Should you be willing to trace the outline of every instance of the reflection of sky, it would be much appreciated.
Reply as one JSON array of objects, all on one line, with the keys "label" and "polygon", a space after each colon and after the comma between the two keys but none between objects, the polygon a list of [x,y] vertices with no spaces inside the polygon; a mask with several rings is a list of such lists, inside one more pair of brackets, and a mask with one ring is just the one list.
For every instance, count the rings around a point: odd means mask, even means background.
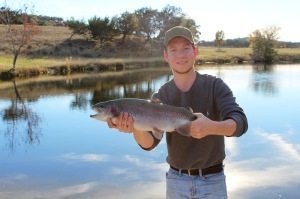
[{"label": "reflection of sky", "polygon": [[[70,109],[70,104],[74,97],[72,94],[60,96],[44,97],[30,106],[39,113],[43,119],[42,134],[40,144],[32,146],[21,146],[13,153],[8,153],[4,145],[0,146],[1,169],[0,174],[0,198],[55,198],[164,198],[165,192],[165,172],[169,166],[165,163],[166,149],[165,139],[155,150],[148,152],[141,150],[130,135],[122,134],[108,128],[106,124],[89,118],[90,108],[83,110]],[[226,167],[227,185],[230,198],[300,198],[300,143],[299,109],[300,93],[300,68],[288,65],[274,67],[272,72],[255,72],[249,65],[237,69],[230,67],[222,67],[200,68],[199,72],[220,76],[231,88],[247,114],[249,122],[249,131],[240,138],[226,138]],[[167,79],[163,77],[155,80],[155,91]],[[264,80],[276,91],[271,96],[265,87]],[[7,102],[0,101],[0,110],[8,106]],[[0,127],[1,136],[0,143],[5,143],[2,134],[2,127]],[[255,90],[253,86],[255,84],[263,87]]]}]

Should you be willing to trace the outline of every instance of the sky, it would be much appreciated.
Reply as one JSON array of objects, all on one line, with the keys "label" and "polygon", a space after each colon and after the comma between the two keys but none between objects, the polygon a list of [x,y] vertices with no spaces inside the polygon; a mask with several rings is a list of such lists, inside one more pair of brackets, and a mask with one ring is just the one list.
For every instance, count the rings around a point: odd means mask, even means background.
[{"label": "sky", "polygon": [[[196,21],[196,24],[200,26],[199,30],[201,33],[200,40],[214,40],[216,31],[223,30],[225,34],[225,39],[230,39],[249,36],[249,34],[258,29],[263,29],[272,26],[276,26],[280,28],[279,35],[279,40],[284,41],[300,42],[300,28],[299,24],[300,14],[299,10],[300,4],[300,0],[83,0],[18,0],[6,0],[9,6],[13,8],[18,8],[25,3],[29,5],[34,5],[34,14],[61,17],[64,19],[69,19],[72,17],[79,20],[87,20],[94,16],[103,17],[112,17],[120,14],[126,11],[131,12],[143,7],[149,7],[160,11],[164,6],[169,5],[181,8],[183,13]],[[2,5],[5,0],[0,0]]]}]

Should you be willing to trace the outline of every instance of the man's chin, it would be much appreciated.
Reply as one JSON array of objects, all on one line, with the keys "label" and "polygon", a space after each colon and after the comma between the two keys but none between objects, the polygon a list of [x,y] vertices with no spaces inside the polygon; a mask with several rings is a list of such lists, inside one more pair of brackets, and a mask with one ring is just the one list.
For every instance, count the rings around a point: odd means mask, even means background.
[{"label": "man's chin", "polygon": [[187,74],[194,68],[192,67],[191,67],[186,70],[179,70],[173,69],[173,72],[179,74]]}]

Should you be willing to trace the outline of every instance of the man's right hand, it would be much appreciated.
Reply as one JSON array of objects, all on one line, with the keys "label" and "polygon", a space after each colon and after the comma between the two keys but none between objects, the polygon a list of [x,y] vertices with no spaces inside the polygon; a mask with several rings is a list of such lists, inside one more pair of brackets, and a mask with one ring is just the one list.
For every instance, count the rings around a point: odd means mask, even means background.
[{"label": "man's right hand", "polygon": [[132,116],[125,112],[126,113],[121,113],[118,117],[114,118],[109,118],[107,121],[108,125],[110,128],[114,128],[120,131],[120,132],[131,133],[132,133],[134,129],[133,126],[134,121]]}]

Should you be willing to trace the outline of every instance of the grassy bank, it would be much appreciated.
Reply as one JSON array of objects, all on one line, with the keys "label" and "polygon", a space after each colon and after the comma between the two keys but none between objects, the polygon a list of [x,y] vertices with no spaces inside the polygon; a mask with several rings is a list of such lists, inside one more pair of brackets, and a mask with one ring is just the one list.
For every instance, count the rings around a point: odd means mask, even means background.
[{"label": "grassy bank", "polygon": [[[121,37],[116,37],[111,41],[101,45],[96,40],[88,40],[82,36],[75,35],[70,41],[71,31],[67,27],[38,26],[39,33],[33,39],[31,43],[18,58],[17,63],[17,70],[15,75],[20,76],[33,76],[43,74],[63,74],[73,72],[112,70],[117,70],[127,68],[139,68],[149,66],[160,66],[165,65],[162,55],[163,48],[161,42],[151,42],[132,36],[128,36],[125,42],[121,42]],[[213,47],[203,47],[199,46],[199,55],[197,61],[197,65],[206,64],[234,64],[238,63],[251,62],[250,56],[251,52],[251,48],[222,48],[219,50]],[[10,52],[9,38],[1,35],[5,35],[5,26],[0,25],[0,75],[12,68],[12,56]],[[277,50],[279,57],[278,62],[286,62],[291,63],[296,62],[300,62],[300,49],[294,49],[282,48]],[[16,26],[16,28],[21,28],[21,26]]]},{"label": "grassy bank", "polygon": [[[124,57],[120,58],[96,58],[74,57],[67,57],[63,58],[59,57],[58,58],[50,57],[34,58],[30,57],[20,56],[17,61],[17,72],[23,73],[25,71],[36,71],[36,73],[49,73],[49,70],[65,70],[69,71],[76,70],[81,70],[90,69],[95,70],[115,69],[116,65],[123,69],[125,67],[130,68],[130,67],[134,68],[152,63],[152,65],[160,65],[164,63],[162,56],[151,57],[133,58],[128,58]],[[236,63],[251,62],[250,56],[251,52],[251,48],[223,48],[220,50],[215,49],[217,48],[201,47],[200,46],[197,64],[216,64],[220,63],[224,64],[229,63],[235,64]],[[300,49],[289,49],[286,48],[282,49],[276,49],[279,55],[279,62],[288,62],[286,61],[295,62],[300,61]],[[6,71],[10,69],[12,65],[12,56],[6,55],[0,55],[0,72]]]}]

